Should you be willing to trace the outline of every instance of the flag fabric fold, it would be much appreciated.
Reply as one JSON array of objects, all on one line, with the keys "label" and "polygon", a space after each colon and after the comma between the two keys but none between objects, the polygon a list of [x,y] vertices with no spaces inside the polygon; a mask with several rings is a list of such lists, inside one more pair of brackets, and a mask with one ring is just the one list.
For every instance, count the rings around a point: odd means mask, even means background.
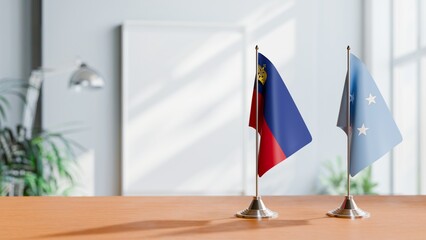
[{"label": "flag fabric fold", "polygon": [[[281,77],[273,64],[262,54],[258,52],[258,109],[259,113],[258,122],[258,132],[260,135],[260,141],[258,171],[260,177],[277,164],[289,157],[294,153],[312,141],[311,135],[299,111]],[[254,88],[250,115],[249,126],[256,128],[256,88]]]},{"label": "flag fabric fold", "polygon": [[379,90],[364,64],[354,55],[350,53],[350,94],[349,98],[350,104],[350,124],[352,131],[347,131],[347,98],[347,94],[348,80],[347,75],[342,96],[340,109],[338,117],[337,126],[343,129],[350,136],[350,173],[352,177],[381,157],[402,141],[402,136]]}]

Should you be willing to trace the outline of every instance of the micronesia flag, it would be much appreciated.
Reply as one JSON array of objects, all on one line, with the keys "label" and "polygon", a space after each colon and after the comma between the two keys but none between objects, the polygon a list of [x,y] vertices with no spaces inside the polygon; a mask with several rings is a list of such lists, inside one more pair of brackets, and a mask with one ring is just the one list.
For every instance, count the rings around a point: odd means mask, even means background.
[{"label": "micronesia flag", "polygon": [[[351,148],[350,157],[350,175],[354,176],[368,166],[381,157],[402,141],[402,136],[383,98],[372,77],[369,73],[365,65],[354,55],[350,53],[350,73],[351,91],[350,96],[351,122],[352,136],[350,139]],[[339,113],[337,126],[341,128],[348,134],[347,129],[347,86],[348,80],[346,76],[346,80]]]},{"label": "micronesia flag", "polygon": [[[287,158],[306,145],[311,142],[312,138],[309,131],[288,90],[278,72],[272,63],[262,54],[258,53],[258,108],[259,112],[258,125],[258,131],[261,137],[260,142],[258,170],[259,177],[261,176],[274,166]],[[253,93],[250,117],[249,126],[256,128],[256,87]]]}]

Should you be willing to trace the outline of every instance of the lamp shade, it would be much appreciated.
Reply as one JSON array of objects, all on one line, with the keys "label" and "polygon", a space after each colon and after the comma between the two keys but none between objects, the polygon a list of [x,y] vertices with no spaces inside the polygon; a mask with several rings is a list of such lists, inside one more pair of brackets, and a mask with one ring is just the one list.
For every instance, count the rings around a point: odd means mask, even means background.
[{"label": "lamp shade", "polygon": [[99,89],[103,87],[104,85],[104,81],[102,77],[98,74],[98,72],[88,66],[84,63],[82,63],[78,68],[78,69],[74,71],[70,79],[69,86],[72,88],[77,89],[84,88],[95,89]]}]

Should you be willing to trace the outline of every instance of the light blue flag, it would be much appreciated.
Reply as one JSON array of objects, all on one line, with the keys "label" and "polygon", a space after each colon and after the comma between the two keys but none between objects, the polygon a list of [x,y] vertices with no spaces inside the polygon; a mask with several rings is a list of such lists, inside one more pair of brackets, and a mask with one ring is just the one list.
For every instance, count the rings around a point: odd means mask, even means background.
[{"label": "light blue flag", "polygon": [[[365,65],[355,55],[350,54],[350,76],[351,86],[350,101],[352,136],[350,140],[351,147],[350,160],[350,175],[354,176],[368,166],[381,157],[402,141],[402,136],[383,98],[372,77],[369,73]],[[347,75],[338,118],[337,126],[341,128],[348,134],[347,129],[347,81]]]}]

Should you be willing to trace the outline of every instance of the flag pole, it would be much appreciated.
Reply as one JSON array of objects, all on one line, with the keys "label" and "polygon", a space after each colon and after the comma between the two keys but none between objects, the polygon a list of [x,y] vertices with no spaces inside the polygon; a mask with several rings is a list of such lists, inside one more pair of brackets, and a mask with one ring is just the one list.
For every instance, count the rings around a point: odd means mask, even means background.
[{"label": "flag pole", "polygon": [[255,189],[256,198],[259,198],[258,184],[259,180],[258,168],[259,164],[259,132],[259,128],[258,124],[259,120],[259,114],[258,89],[259,91],[258,84],[258,80],[259,82],[258,75],[258,49],[259,49],[258,45],[255,46],[256,54],[256,63],[255,67],[256,71],[255,77],[256,95],[256,170],[255,174],[256,180]]},{"label": "flag pole", "polygon": [[352,135],[351,118],[351,110],[350,101],[351,91],[350,86],[351,88],[350,57],[350,47],[348,44],[347,49],[347,93],[346,91],[347,99],[346,101],[347,105],[346,107],[347,111],[346,119],[347,125],[347,196],[350,196],[350,171],[351,151],[351,139]]},{"label": "flag pole", "polygon": [[258,84],[259,80],[258,71],[258,50],[259,48],[257,44],[255,47],[256,57],[255,73],[256,71],[255,81],[256,115],[256,170],[255,175],[256,173],[255,188],[255,195],[252,200],[251,203],[247,209],[241,211],[236,213],[236,216],[240,218],[254,218],[258,219],[267,218],[274,218],[278,216],[278,214],[272,211],[266,207],[261,198],[259,194],[259,186],[258,188],[259,178],[258,170],[259,164],[259,122],[259,111],[258,92],[259,88]]},{"label": "flag pole", "polygon": [[[347,194],[345,197],[343,202],[340,207],[326,213],[329,217],[349,218],[353,219],[360,218],[367,218],[371,215],[369,213],[364,211],[358,207],[354,200],[352,195],[350,195],[350,172],[351,150],[352,129],[351,122],[351,90],[350,88],[351,84],[350,61],[350,47],[348,44],[347,49],[347,71],[346,92],[346,112],[347,142]],[[353,98],[353,102],[357,100]]]}]

